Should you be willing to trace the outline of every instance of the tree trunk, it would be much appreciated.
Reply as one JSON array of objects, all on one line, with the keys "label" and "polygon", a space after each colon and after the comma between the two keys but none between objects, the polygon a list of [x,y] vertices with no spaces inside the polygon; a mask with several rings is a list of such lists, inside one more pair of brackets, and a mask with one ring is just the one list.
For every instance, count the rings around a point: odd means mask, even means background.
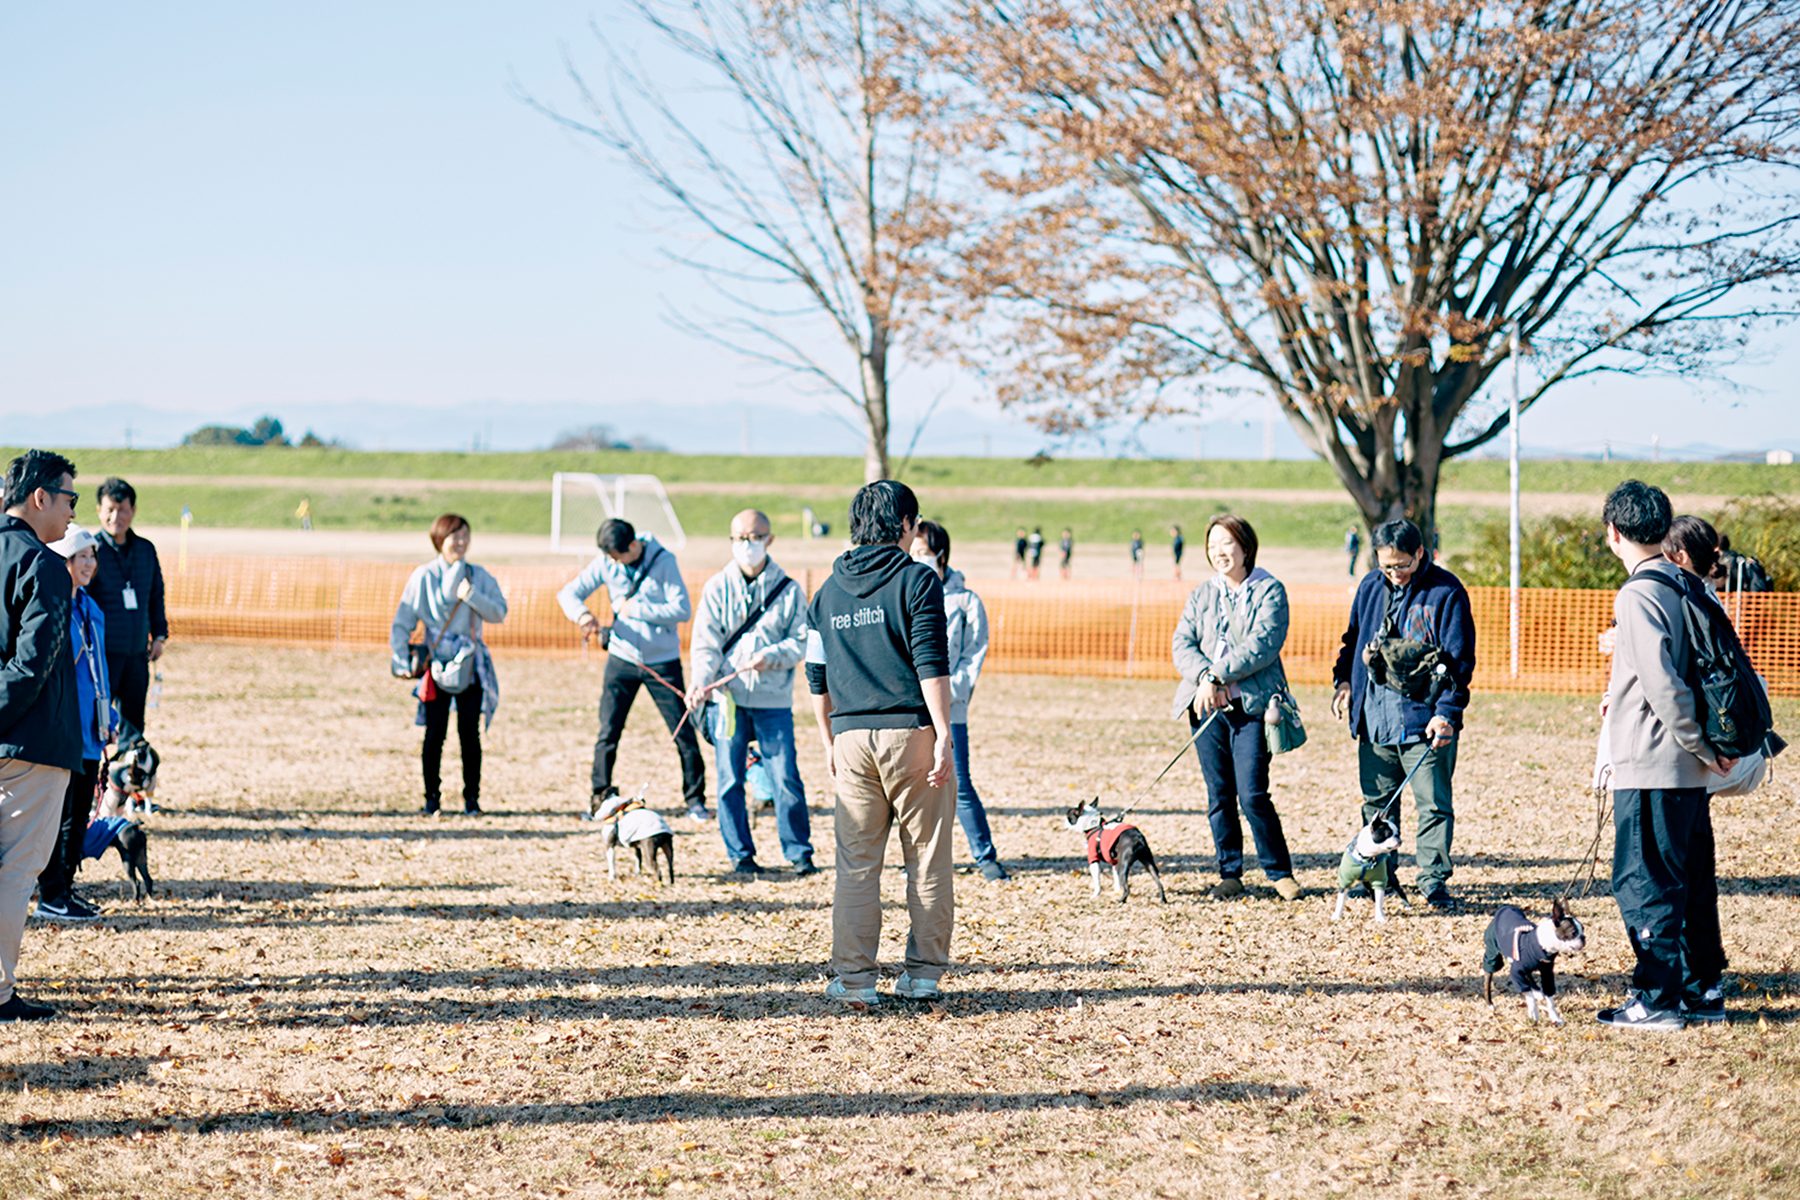
[{"label": "tree trunk", "polygon": [[887,340],[886,328],[878,321],[873,321],[869,348],[861,357],[862,390],[863,394],[862,408],[867,436],[865,455],[865,484],[891,478],[888,448],[890,427],[886,366]]}]

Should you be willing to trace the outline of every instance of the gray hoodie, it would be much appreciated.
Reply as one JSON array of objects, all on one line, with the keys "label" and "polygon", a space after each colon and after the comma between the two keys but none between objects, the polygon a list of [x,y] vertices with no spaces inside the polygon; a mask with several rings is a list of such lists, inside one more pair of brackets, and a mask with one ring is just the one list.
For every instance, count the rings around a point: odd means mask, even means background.
[{"label": "gray hoodie", "polygon": [[741,626],[752,609],[763,602],[788,577],[778,563],[769,558],[755,579],[748,579],[734,560],[705,583],[691,631],[690,686],[706,685],[763,657],[771,661],[766,669],[742,674],[724,686],[738,706],[756,708],[791,708],[795,669],[804,656],[807,630],[806,617],[807,598],[797,581],[785,588],[759,619],[735,644],[728,659],[719,652],[724,642]]},{"label": "gray hoodie", "polygon": [[1239,590],[1230,588],[1221,574],[1193,589],[1172,639],[1172,658],[1181,676],[1170,715],[1179,719],[1191,704],[1201,678],[1210,671],[1240,692],[1244,710],[1262,716],[1274,694],[1287,692],[1288,683],[1280,659],[1288,628],[1289,614],[1284,585],[1261,567],[1252,570]]},{"label": "gray hoodie", "polygon": [[967,588],[961,571],[950,570],[943,580],[946,609],[946,631],[952,702],[949,719],[952,724],[967,724],[970,701],[988,651],[988,624],[984,606],[979,597]]},{"label": "gray hoodie", "polygon": [[[585,601],[594,592],[605,586],[615,612],[608,652],[632,664],[656,664],[679,659],[679,626],[692,616],[691,601],[674,555],[647,533],[638,535],[644,546],[640,560],[626,567],[600,552],[580,575],[557,593],[557,602],[571,622],[579,622],[586,609]],[[644,577],[630,603],[630,617],[616,615],[641,573]]]}]

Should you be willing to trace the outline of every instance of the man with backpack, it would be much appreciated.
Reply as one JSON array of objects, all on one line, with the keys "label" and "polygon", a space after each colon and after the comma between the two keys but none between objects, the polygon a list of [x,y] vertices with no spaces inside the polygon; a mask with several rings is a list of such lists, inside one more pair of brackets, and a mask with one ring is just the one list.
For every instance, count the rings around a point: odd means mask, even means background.
[{"label": "man with backpack", "polygon": [[[1723,956],[1695,952],[1694,938],[1717,928],[1716,891],[1708,877],[1712,865],[1701,844],[1708,774],[1727,775],[1737,762],[1707,742],[1708,727],[1720,741],[1739,732],[1762,739],[1768,730],[1726,730],[1705,686],[1694,686],[1700,664],[1689,622],[1705,621],[1708,637],[1715,633],[1703,589],[1661,553],[1673,515],[1667,495],[1655,487],[1630,479],[1613,490],[1604,504],[1607,543],[1631,576],[1615,597],[1616,638],[1608,690],[1607,750],[1611,760],[1615,834],[1613,888],[1636,959],[1629,1002],[1597,1013],[1601,1023],[1632,1029],[1680,1030],[1686,1020],[1723,1021],[1724,1011],[1718,975]],[[1715,699],[1724,685],[1717,663],[1709,664]],[[1728,647],[1742,657],[1733,637]]]},{"label": "man with backpack", "polygon": [[734,873],[753,876],[766,873],[758,862],[745,798],[751,743],[755,741],[772,777],[777,827],[783,852],[798,876],[815,874],[805,789],[798,768],[792,710],[794,675],[805,653],[807,598],[799,586],[767,553],[773,539],[769,517],[755,509],[738,512],[730,524],[732,561],[706,582],[692,628],[690,708],[702,734],[713,743],[717,766],[719,830]]}]

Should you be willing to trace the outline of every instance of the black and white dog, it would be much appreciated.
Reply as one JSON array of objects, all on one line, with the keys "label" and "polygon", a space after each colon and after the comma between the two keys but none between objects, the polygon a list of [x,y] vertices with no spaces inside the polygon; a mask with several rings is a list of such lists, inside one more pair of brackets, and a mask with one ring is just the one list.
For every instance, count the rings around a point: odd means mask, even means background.
[{"label": "black and white dog", "polygon": [[124,721],[113,754],[106,765],[103,797],[95,815],[102,818],[153,814],[151,798],[155,794],[160,757],[141,732]]},{"label": "black and white dog", "polygon": [[89,823],[83,848],[84,858],[99,861],[110,848],[117,850],[133,885],[135,899],[142,900],[154,892],[154,884],[148,865],[146,832],[139,821],[116,816],[96,819]]},{"label": "black and white dog", "polygon": [[1154,857],[1144,836],[1135,826],[1128,825],[1119,819],[1109,821],[1101,814],[1099,797],[1084,804],[1069,808],[1065,818],[1065,828],[1085,834],[1087,841],[1087,855],[1092,881],[1092,896],[1100,895],[1102,863],[1111,866],[1119,902],[1124,903],[1129,897],[1129,880],[1132,867],[1141,863],[1156,883],[1161,901],[1166,904],[1167,898]]},{"label": "black and white dog", "polygon": [[1392,889],[1403,904],[1407,903],[1404,892],[1390,870],[1391,856],[1399,848],[1400,838],[1395,824],[1379,813],[1357,835],[1346,849],[1338,870],[1339,891],[1332,920],[1342,919],[1351,889],[1360,883],[1369,887],[1374,899],[1374,921],[1384,924],[1387,920],[1384,904],[1387,891]]},{"label": "black and white dog", "polygon": [[657,862],[659,854],[667,861],[667,883],[673,885],[675,876],[674,864],[673,831],[665,819],[645,805],[645,788],[641,788],[636,797],[626,797],[615,792],[603,801],[595,817],[602,825],[610,879],[617,880],[616,854],[620,844],[630,847],[636,856],[638,873],[643,874],[647,847],[651,874],[662,882]]},{"label": "black and white dog", "polygon": [[1559,1026],[1564,1023],[1555,1006],[1554,962],[1559,953],[1581,953],[1585,948],[1585,932],[1582,923],[1567,911],[1560,898],[1553,901],[1550,917],[1534,920],[1518,906],[1503,906],[1488,924],[1484,936],[1484,998],[1492,1008],[1494,976],[1503,966],[1508,967],[1513,988],[1525,997],[1528,1019],[1536,1023],[1541,1009],[1550,1022]]}]

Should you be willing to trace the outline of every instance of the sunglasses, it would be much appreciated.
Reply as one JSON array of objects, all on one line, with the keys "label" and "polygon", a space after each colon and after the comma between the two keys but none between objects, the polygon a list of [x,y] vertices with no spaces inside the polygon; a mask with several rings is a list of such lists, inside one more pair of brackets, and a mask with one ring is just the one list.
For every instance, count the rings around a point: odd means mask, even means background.
[{"label": "sunglasses", "polygon": [[63,495],[69,497],[72,508],[78,503],[80,496],[79,492],[63,489],[59,487],[45,486],[44,490],[54,495]]}]

